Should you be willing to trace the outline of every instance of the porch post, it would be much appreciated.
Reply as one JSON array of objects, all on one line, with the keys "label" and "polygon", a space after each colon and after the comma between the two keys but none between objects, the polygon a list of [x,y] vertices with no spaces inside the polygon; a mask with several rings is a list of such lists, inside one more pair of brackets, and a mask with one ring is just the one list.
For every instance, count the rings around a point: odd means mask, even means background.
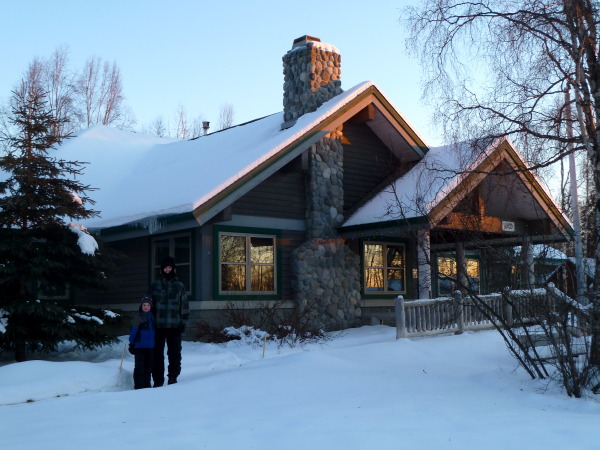
[{"label": "porch post", "polygon": [[467,268],[465,250],[463,242],[456,242],[456,252],[457,274],[457,279],[460,286],[464,286],[466,288],[461,288],[461,291],[469,287],[469,281],[467,275],[466,266]]},{"label": "porch post", "polygon": [[530,236],[524,236],[523,250],[522,253],[524,274],[523,272],[524,277],[525,287],[530,289],[535,287],[535,266],[532,241]]},{"label": "porch post", "polygon": [[421,299],[431,298],[431,286],[432,282],[431,273],[430,238],[430,235],[428,230],[421,230],[417,232],[417,254],[418,276],[418,294]]}]

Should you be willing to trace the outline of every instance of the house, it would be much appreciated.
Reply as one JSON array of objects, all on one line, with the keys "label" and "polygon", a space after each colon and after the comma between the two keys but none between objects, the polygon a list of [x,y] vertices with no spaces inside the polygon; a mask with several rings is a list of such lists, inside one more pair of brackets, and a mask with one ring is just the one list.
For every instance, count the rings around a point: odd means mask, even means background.
[{"label": "house", "polygon": [[167,140],[101,127],[89,129],[62,145],[62,158],[89,162],[82,180],[97,190],[90,194],[102,215],[83,224],[127,257],[120,262],[117,287],[107,293],[75,292],[77,302],[133,309],[157,272],[161,259],[169,254],[176,258],[178,274],[188,288],[193,317],[208,319],[230,300],[249,308],[258,301],[283,300],[288,308],[317,301],[316,325],[328,330],[360,325],[366,312],[391,307],[398,294],[408,299],[431,297],[435,289],[438,256],[457,261],[459,279],[476,274],[464,270],[471,255],[491,247],[565,240],[570,237],[571,227],[539,180],[530,172],[515,148],[507,139],[475,145],[461,145],[430,149],[401,113],[373,82],[365,82],[345,91],[341,90],[341,58],[336,48],[308,35],[295,40],[291,50],[284,55],[284,111],[188,141]]}]

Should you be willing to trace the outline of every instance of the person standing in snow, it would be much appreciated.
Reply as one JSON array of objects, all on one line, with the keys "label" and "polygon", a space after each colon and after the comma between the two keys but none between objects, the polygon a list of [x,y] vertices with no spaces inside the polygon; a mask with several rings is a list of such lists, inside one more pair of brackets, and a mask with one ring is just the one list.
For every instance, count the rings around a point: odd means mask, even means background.
[{"label": "person standing in snow", "polygon": [[153,354],[155,343],[155,328],[151,310],[152,308],[152,300],[148,297],[144,297],[141,302],[139,309],[139,313],[132,319],[129,341],[129,351],[135,356],[135,363],[133,375],[134,383],[134,389],[151,388],[151,376],[153,365]]},{"label": "person standing in snow", "polygon": [[176,276],[175,259],[169,256],[161,261],[161,278],[154,281],[150,284],[149,294],[153,300],[156,329],[152,376],[155,387],[163,386],[165,378],[164,348],[166,343],[168,359],[168,384],[175,384],[181,371],[182,334],[185,330],[189,316],[189,304],[187,299],[185,286]]}]

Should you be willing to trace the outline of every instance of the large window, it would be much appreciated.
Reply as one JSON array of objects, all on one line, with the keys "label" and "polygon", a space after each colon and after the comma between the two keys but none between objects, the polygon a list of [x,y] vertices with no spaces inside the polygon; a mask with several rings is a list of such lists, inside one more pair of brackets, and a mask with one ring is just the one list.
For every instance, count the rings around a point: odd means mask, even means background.
[{"label": "large window", "polygon": [[392,243],[364,242],[363,247],[364,283],[365,293],[406,293],[406,259],[405,248],[404,244]]},{"label": "large window", "polygon": [[[456,282],[457,278],[457,264],[455,258],[451,257],[437,257],[438,271],[438,296],[450,296],[458,287]],[[478,259],[466,258],[466,274],[468,279],[469,287],[473,292],[478,293],[480,292],[480,264]]]},{"label": "large window", "polygon": [[277,290],[276,281],[276,235],[268,235],[239,233],[218,231],[219,273],[218,279],[219,287],[219,294],[224,295],[249,294],[275,294]]},{"label": "large window", "polygon": [[192,269],[191,258],[192,252],[191,238],[190,234],[172,236],[157,238],[152,241],[152,255],[153,279],[160,278],[160,265],[162,260],[167,256],[171,256],[175,259],[176,269],[176,274],[178,278],[185,286],[188,293],[192,291]]}]

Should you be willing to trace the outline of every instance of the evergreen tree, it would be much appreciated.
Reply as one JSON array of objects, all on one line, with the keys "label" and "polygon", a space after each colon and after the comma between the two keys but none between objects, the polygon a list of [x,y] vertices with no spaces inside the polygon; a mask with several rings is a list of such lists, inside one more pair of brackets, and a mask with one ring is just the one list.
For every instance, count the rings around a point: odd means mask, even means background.
[{"label": "evergreen tree", "polygon": [[86,206],[94,203],[85,193],[92,189],[76,180],[82,169],[82,163],[58,159],[50,154],[59,143],[69,136],[58,136],[52,131],[57,129],[56,118],[48,107],[45,93],[38,87],[22,81],[20,89],[13,91],[11,111],[9,117],[10,133],[2,137],[7,151],[0,159],[0,330],[0,343],[3,348],[14,350],[16,361],[24,360],[28,350],[52,351],[61,341],[74,340],[78,345],[88,348],[112,341],[106,334],[106,326],[119,321],[111,313],[87,310],[68,305],[68,301],[39,300],[38,295],[53,289],[101,287],[106,284],[105,272],[109,269],[111,258],[103,251],[95,251],[93,255],[84,253],[78,244],[80,228],[71,222],[93,217],[99,214]]}]

